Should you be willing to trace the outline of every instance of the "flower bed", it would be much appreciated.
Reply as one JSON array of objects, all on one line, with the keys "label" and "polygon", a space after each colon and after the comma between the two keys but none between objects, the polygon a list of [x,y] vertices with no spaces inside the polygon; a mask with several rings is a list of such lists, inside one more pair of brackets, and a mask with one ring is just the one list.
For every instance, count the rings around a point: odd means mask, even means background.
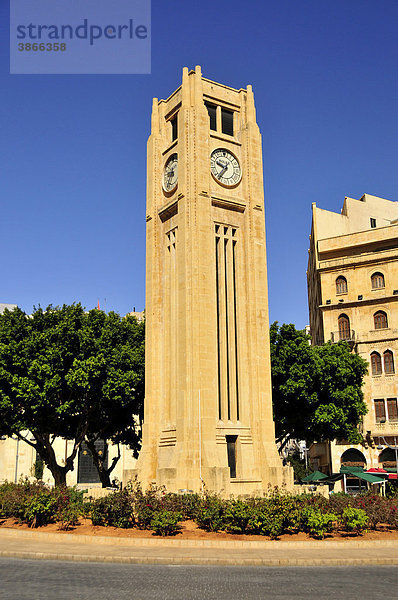
[{"label": "flower bed", "polygon": [[364,531],[386,529],[393,531],[398,530],[398,499],[381,497],[370,493],[354,497],[343,494],[334,494],[328,499],[322,496],[302,494],[295,495],[275,489],[269,491],[262,498],[235,499],[225,500],[213,494],[173,494],[154,487],[144,492],[137,483],[129,483],[125,489],[95,500],[83,499],[83,492],[70,488],[50,488],[41,483],[32,483],[26,480],[18,484],[6,483],[0,485],[0,519],[11,519],[31,527],[42,527],[55,522],[59,529],[70,530],[85,518],[89,519],[96,531],[109,528],[147,532],[163,536],[175,535],[187,529],[186,522],[193,522],[204,532],[221,532],[225,535],[263,536],[278,540],[281,536],[303,534],[320,539],[328,535],[361,535]]}]

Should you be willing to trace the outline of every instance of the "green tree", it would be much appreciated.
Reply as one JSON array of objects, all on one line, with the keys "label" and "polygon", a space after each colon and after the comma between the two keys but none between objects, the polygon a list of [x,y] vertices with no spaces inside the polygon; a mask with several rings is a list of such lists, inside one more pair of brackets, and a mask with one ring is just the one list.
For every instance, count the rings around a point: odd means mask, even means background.
[{"label": "green tree", "polygon": [[281,445],[281,449],[291,439],[302,439],[308,442],[337,439],[346,439],[353,444],[363,440],[358,428],[361,418],[367,411],[362,392],[363,378],[367,371],[368,363],[358,355],[352,352],[346,342],[334,344],[329,342],[321,346],[310,346],[309,337],[304,331],[299,331],[291,324],[285,324],[279,327],[277,323],[272,323],[270,330],[273,403],[277,440]]},{"label": "green tree", "polygon": [[[142,415],[144,376],[144,325],[131,316],[123,319],[115,313],[106,314],[98,310],[85,311],[79,303],[59,308],[50,306],[45,310],[38,308],[29,316],[18,308],[0,315],[0,433],[15,435],[33,447],[50,470],[57,486],[66,484],[66,473],[73,470],[75,457],[82,442],[100,438],[129,443],[137,450],[139,439],[134,420],[136,415]],[[53,445],[57,437],[74,441],[70,453],[62,464],[58,464]],[[102,468],[103,485],[108,483],[110,469]]]},{"label": "green tree", "polygon": [[[85,439],[100,477],[103,487],[111,486],[110,475],[120,458],[120,443],[129,446],[137,458],[140,445],[141,422],[143,411],[145,360],[145,322],[138,323],[135,317],[128,316],[122,320],[115,312],[107,314],[95,309],[92,313],[91,326],[85,329],[81,339],[84,348],[89,349],[88,354],[75,362],[75,369],[69,380],[70,384],[77,396],[89,395],[96,407],[88,423]],[[118,452],[107,467],[108,444],[105,443],[103,453],[99,453],[96,440],[110,441],[117,445]],[[89,350],[96,348],[92,356]]]},{"label": "green tree", "polygon": [[294,477],[296,481],[300,481],[306,476],[312,472],[312,469],[306,466],[305,460],[300,457],[299,451],[295,450],[287,454],[286,460],[294,470]]}]

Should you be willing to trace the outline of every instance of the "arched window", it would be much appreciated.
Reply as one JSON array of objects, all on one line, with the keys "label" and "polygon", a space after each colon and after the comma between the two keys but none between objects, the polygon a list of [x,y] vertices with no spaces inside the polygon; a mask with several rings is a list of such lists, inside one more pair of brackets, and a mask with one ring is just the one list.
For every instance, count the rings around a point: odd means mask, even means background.
[{"label": "arched window", "polygon": [[393,353],[389,350],[388,350],[386,351],[385,351],[383,356],[384,360],[384,372],[387,374],[395,374]]},{"label": "arched window", "polygon": [[336,293],[338,294],[347,293],[348,291],[347,281],[345,277],[341,276],[339,276],[336,280]]},{"label": "arched window", "polygon": [[341,314],[338,319],[339,339],[342,340],[349,340],[350,338],[350,322],[348,316],[344,314]]},{"label": "arched window", "polygon": [[383,311],[379,311],[374,314],[374,323],[375,329],[383,329],[388,327],[387,314]]},{"label": "arched window", "polygon": [[341,466],[345,466],[350,467],[355,466],[359,466],[366,467],[366,459],[363,453],[358,450],[354,448],[350,448],[343,453],[341,457]]},{"label": "arched window", "polygon": [[389,448],[385,448],[380,454],[378,459],[379,463],[383,463],[384,468],[390,468],[395,466],[396,465],[395,454],[394,450]]},{"label": "arched window", "polygon": [[380,354],[376,352],[372,352],[371,355],[371,361],[372,375],[378,375],[382,374],[382,365],[381,358]]},{"label": "arched window", "polygon": [[372,275],[371,278],[372,289],[377,289],[384,288],[385,286],[384,274],[377,272]]}]

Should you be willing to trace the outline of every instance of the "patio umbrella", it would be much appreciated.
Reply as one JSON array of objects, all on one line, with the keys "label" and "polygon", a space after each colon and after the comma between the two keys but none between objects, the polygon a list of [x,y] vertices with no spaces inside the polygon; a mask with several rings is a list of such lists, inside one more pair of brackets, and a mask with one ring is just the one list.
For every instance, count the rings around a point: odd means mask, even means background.
[{"label": "patio umbrella", "polygon": [[302,479],[302,482],[306,482],[310,483],[313,482],[317,482],[327,478],[327,475],[319,471],[315,471]]},{"label": "patio umbrella", "polygon": [[366,471],[367,473],[376,474],[383,474],[388,475],[388,472],[382,468],[371,468]]}]

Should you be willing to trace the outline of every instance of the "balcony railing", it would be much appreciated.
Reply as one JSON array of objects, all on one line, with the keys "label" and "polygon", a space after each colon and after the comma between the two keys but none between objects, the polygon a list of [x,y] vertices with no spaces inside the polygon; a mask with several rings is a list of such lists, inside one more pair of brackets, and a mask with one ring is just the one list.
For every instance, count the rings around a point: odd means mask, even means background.
[{"label": "balcony railing", "polygon": [[382,464],[383,468],[386,469],[391,469],[396,468],[397,464],[396,461],[383,461]]},{"label": "balcony railing", "polygon": [[355,342],[355,331],[353,330],[344,330],[340,331],[331,332],[331,339],[332,343],[336,343],[341,341],[354,342]]},{"label": "balcony railing", "polygon": [[395,436],[398,429],[398,423],[397,421],[377,422],[377,420],[374,427],[375,431],[382,432],[384,436],[385,435],[388,435],[389,432],[393,433]]}]

